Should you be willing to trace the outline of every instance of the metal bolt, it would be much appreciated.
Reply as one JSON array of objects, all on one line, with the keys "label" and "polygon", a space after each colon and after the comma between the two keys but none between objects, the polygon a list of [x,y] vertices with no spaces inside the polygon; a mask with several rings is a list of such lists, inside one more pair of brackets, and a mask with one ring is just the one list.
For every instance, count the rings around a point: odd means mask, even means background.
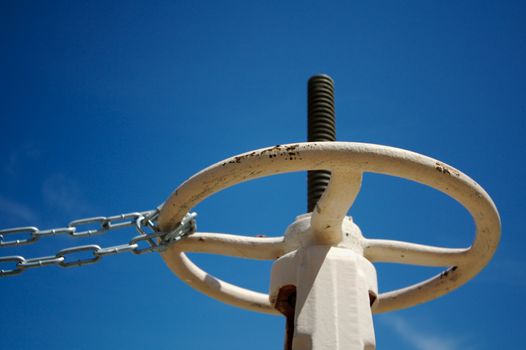
[{"label": "metal bolt", "polygon": [[[336,141],[335,115],[334,98],[334,81],[327,75],[322,74],[313,76],[308,80],[308,142],[332,141]],[[312,171],[308,171],[308,205],[307,212],[312,212],[316,204],[326,188],[330,180],[330,172],[325,170],[316,170]]]}]

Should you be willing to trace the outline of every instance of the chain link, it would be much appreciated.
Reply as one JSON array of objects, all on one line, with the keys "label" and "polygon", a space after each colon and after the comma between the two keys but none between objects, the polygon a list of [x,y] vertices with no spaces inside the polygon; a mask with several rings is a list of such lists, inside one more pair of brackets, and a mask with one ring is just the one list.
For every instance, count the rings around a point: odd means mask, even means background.
[{"label": "chain link", "polygon": [[[196,213],[188,213],[176,228],[168,232],[160,232],[157,223],[160,209],[148,211],[129,213],[105,217],[94,217],[76,220],[69,223],[66,227],[44,230],[40,230],[36,227],[31,226],[0,230],[0,247],[15,247],[32,244],[44,237],[63,235],[68,235],[74,238],[89,237],[106,233],[115,230],[133,227],[139,234],[135,236],[127,243],[102,248],[95,244],[76,246],[60,250],[55,255],[32,258],[25,258],[21,256],[0,256],[0,277],[20,274],[27,269],[53,265],[64,267],[75,267],[99,262],[103,257],[128,252],[139,254],[164,251],[168,246],[195,232],[196,228]],[[8,239],[12,235],[25,235],[24,239]]]}]

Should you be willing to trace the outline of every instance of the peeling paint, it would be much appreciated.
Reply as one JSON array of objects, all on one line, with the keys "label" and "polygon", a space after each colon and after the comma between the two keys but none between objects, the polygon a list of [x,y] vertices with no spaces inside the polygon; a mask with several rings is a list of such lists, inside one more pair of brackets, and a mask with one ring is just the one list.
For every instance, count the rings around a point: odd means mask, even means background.
[{"label": "peeling paint", "polygon": [[454,175],[458,177],[460,176],[460,173],[457,171],[448,167],[445,165],[439,162],[436,162],[435,165],[435,169],[440,172],[447,175]]}]

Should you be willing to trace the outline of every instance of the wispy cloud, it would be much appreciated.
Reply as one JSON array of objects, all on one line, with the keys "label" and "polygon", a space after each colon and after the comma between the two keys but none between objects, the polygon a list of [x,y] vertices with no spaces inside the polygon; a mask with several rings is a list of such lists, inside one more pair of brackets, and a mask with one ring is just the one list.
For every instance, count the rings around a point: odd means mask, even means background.
[{"label": "wispy cloud", "polygon": [[381,317],[381,322],[385,324],[401,337],[412,348],[418,350],[465,350],[467,349],[465,340],[458,337],[442,334],[436,334],[435,332],[416,327],[405,319],[399,316],[390,314]]},{"label": "wispy cloud", "polygon": [[82,215],[90,211],[91,207],[84,198],[81,188],[77,182],[63,174],[58,173],[50,176],[45,180],[42,186],[42,194],[44,202],[51,208],[69,216],[73,216]]},{"label": "wispy cloud", "polygon": [[25,205],[9,199],[2,196],[0,196],[0,212],[4,218],[7,225],[10,225],[15,222],[31,223],[36,221],[38,217],[34,211],[30,208]]},{"label": "wispy cloud", "polygon": [[[33,196],[32,205],[11,198],[0,192],[0,229],[3,229],[16,226],[24,226],[28,225],[46,228],[50,226],[63,225],[67,222],[81,217],[85,215],[92,215],[94,209],[89,203],[84,194],[85,193],[77,181],[61,173],[55,173],[45,178],[41,185],[41,191],[40,196]],[[5,169],[0,168],[0,173]]]},{"label": "wispy cloud", "polygon": [[27,159],[38,157],[40,152],[32,145],[24,145],[16,149],[9,153],[5,162],[2,169],[4,173],[10,176],[16,176],[20,163],[27,162]]}]

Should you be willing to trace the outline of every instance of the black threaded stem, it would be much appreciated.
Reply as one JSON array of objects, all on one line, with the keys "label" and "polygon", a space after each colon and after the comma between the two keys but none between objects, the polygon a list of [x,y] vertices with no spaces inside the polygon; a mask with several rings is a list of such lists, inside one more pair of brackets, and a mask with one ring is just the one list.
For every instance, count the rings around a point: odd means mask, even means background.
[{"label": "black threaded stem", "polygon": [[[309,79],[308,84],[308,142],[333,141],[337,140],[336,139],[334,96],[334,82],[328,75],[315,75]],[[316,170],[312,171],[308,171],[308,205],[307,212],[312,212],[316,204],[328,185],[330,178],[330,172],[323,170]]]}]

